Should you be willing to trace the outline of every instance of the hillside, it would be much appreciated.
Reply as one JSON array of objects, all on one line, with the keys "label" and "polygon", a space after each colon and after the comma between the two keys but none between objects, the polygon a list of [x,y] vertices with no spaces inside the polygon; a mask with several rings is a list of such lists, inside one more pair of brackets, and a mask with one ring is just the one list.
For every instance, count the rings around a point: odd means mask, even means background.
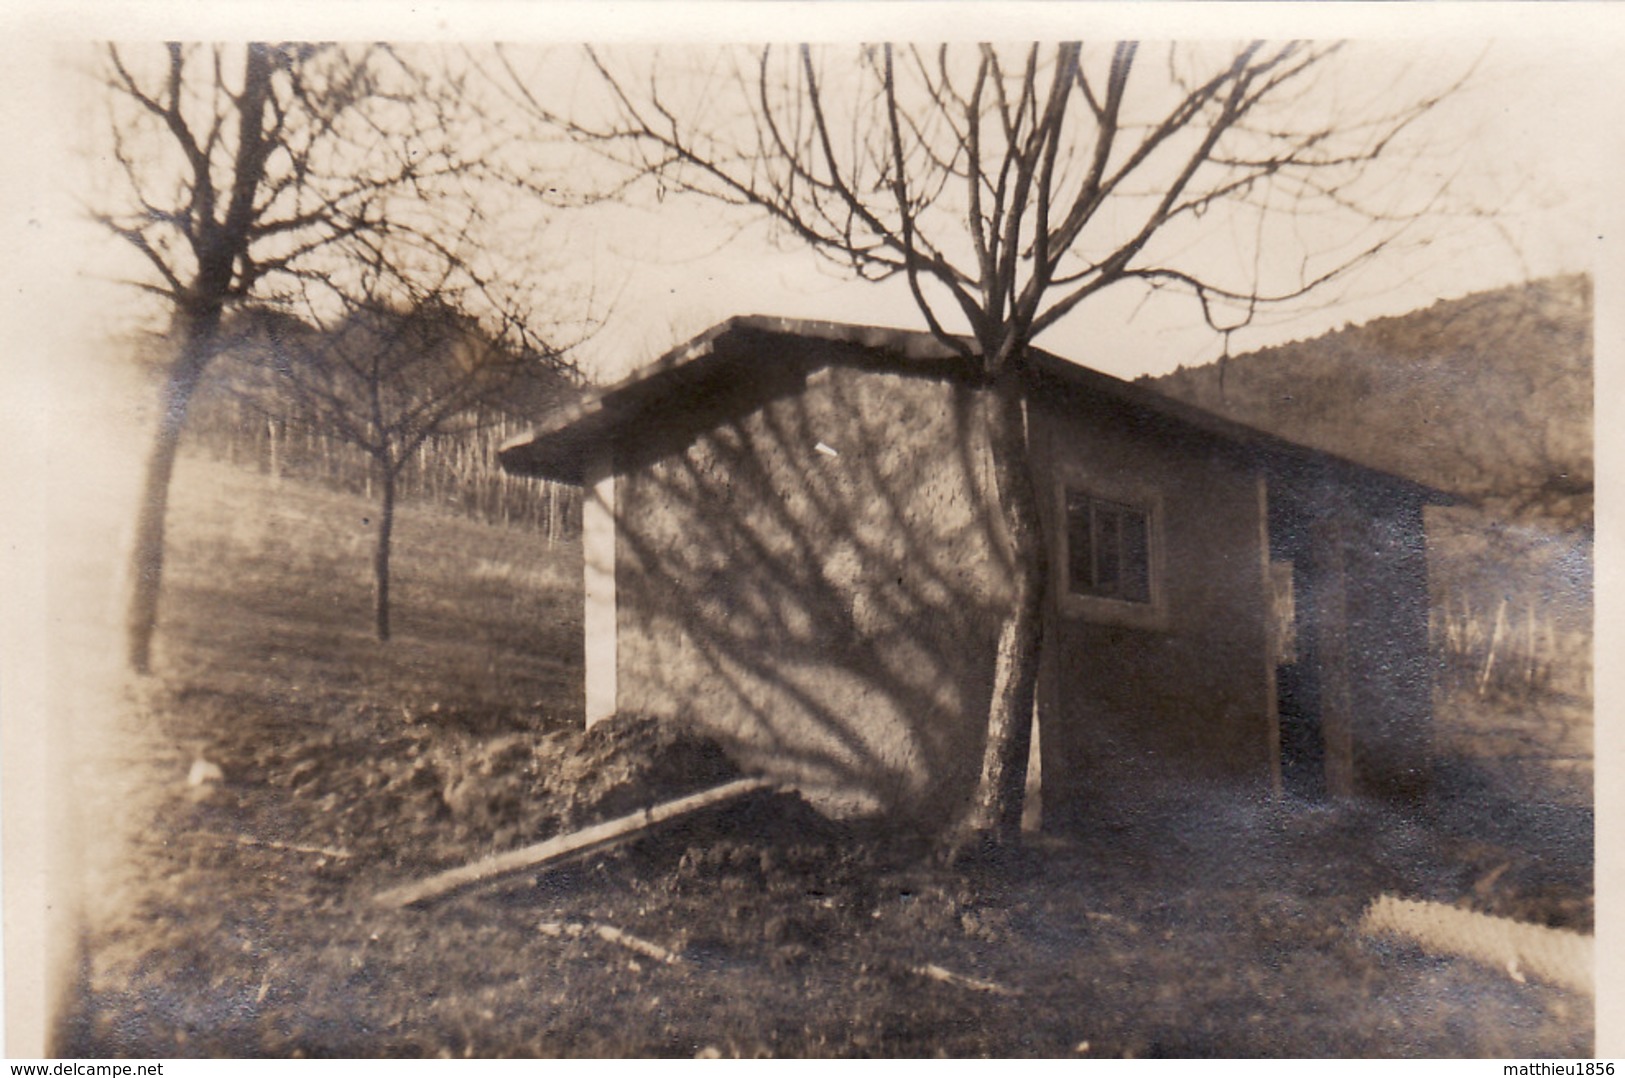
[{"label": "hillside", "polygon": [[1592,284],[1586,275],[1542,280],[1436,303],[1425,309],[1340,330],[1309,341],[1288,344],[1145,381],[1162,392],[1280,435],[1437,486],[1515,517],[1533,515],[1581,525],[1590,523],[1593,475],[1592,426]]},{"label": "hillside", "polygon": [[[726,761],[698,737],[662,738],[630,716],[582,730],[580,546],[421,504],[401,507],[398,635],[383,645],[367,632],[369,501],[313,481],[272,477],[189,452],[177,468],[165,604],[154,678],[72,716],[84,752],[72,790],[83,837],[83,916],[54,1052],[65,1057],[717,1057],[1592,1056],[1595,1031],[1590,996],[1531,973],[1437,955],[1362,930],[1364,911],[1384,892],[1450,903],[1469,895],[1476,911],[1587,931],[1593,927],[1589,817],[1583,808],[1515,805],[1487,794],[1418,821],[1369,804],[1334,814],[1197,785],[1161,816],[1139,800],[1088,831],[949,866],[906,838],[820,819],[790,794],[762,798],[625,845],[412,910],[378,905],[376,894],[487,853],[519,847],[662,798],[675,782],[713,782]],[[106,535],[119,515],[89,503],[80,533]],[[63,655],[75,675],[107,646]]]}]

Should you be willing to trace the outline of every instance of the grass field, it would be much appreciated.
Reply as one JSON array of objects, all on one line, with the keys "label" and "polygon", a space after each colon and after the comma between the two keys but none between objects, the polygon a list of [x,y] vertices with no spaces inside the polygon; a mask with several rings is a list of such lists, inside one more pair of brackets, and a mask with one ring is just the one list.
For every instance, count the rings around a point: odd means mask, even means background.
[{"label": "grass field", "polygon": [[[1458,796],[1425,818],[1406,819],[1375,808],[1250,803],[1210,790],[1161,814],[1124,814],[1074,838],[1042,838],[998,861],[943,868],[917,843],[817,821],[783,797],[685,826],[656,839],[418,911],[373,905],[377,890],[583,822],[620,780],[602,746],[581,735],[579,550],[408,504],[398,520],[396,640],[382,646],[369,637],[369,508],[359,500],[189,457],[178,476],[157,677],[127,692],[81,810],[108,832],[87,864],[81,958],[54,1047],[65,1056],[513,1055],[1586,1056],[1593,1040],[1590,997],[1357,935],[1361,909],[1384,890],[1589,929],[1591,824],[1585,810],[1559,805],[1503,806],[1493,785],[1462,764]],[[592,933],[559,932],[558,924],[610,926],[676,954],[671,964]]]}]

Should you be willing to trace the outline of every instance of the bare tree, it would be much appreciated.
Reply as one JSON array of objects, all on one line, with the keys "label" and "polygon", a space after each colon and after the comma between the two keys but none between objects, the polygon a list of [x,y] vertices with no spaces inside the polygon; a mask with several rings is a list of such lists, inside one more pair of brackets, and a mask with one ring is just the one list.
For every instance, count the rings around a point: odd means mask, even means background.
[{"label": "bare tree", "polygon": [[960,834],[999,838],[1018,827],[1049,571],[1028,458],[1022,371],[1029,344],[1098,293],[1127,283],[1184,290],[1216,332],[1240,328],[1264,304],[1300,297],[1387,248],[1438,192],[1395,187],[1374,165],[1403,154],[1401,135],[1454,87],[1406,93],[1389,80],[1336,81],[1339,44],[1169,45],[1154,57],[1134,42],[1094,50],[1075,43],[1021,48],[865,46],[853,52],[806,47],[692,54],[676,76],[658,53],[616,57],[590,48],[584,61],[603,93],[595,108],[579,91],[562,111],[510,53],[502,53],[504,78],[538,119],[595,148],[624,170],[606,190],[619,194],[644,177],[665,192],[690,192],[769,215],[783,235],[863,279],[903,278],[932,332],[976,367],[985,386],[982,415],[1015,578],[1013,598],[999,637],[983,769]]},{"label": "bare tree", "polygon": [[391,554],[399,480],[424,445],[468,435],[508,414],[533,414],[543,400],[571,382],[571,371],[557,353],[534,348],[517,322],[491,332],[463,310],[455,293],[437,288],[415,289],[382,266],[365,276],[362,295],[345,300],[333,316],[313,324],[280,312],[252,312],[233,333],[233,392],[259,410],[336,438],[368,457],[379,507],[373,565],[375,588],[374,623],[378,640],[391,637]]},{"label": "bare tree", "polygon": [[436,83],[389,48],[253,44],[235,47],[170,44],[158,52],[108,46],[99,72],[111,101],[109,157],[116,163],[118,187],[95,212],[96,218],[141,255],[144,269],[132,283],[160,300],[168,312],[172,349],[164,374],[157,431],[149,453],[133,554],[133,584],[127,616],[127,659],[136,672],[148,672],[160,594],[168,490],[189,403],[219,349],[223,314],[235,304],[275,302],[305,282],[343,277],[346,263],[377,258],[386,244],[414,240],[433,250],[442,246],[433,212],[438,196],[470,172],[477,147],[460,154],[447,113],[458,98],[456,86]]}]

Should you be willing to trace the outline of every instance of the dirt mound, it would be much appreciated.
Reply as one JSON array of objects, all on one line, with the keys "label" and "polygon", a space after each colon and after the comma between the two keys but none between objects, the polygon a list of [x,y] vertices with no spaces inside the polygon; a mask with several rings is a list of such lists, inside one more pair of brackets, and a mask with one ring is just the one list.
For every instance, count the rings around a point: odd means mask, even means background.
[{"label": "dirt mound", "polygon": [[597,724],[581,735],[572,752],[562,757],[548,778],[549,791],[559,803],[560,815],[567,826],[578,826],[595,820],[609,818],[739,778],[743,774],[718,742],[679,723],[638,715],[617,715]]},{"label": "dirt mound", "polygon": [[584,732],[574,730],[535,735],[443,739],[427,754],[424,763],[437,777],[436,794],[455,846],[438,845],[435,860],[466,860],[484,852],[512,848],[719,785],[742,775],[719,743],[687,727],[645,716],[614,716]]},{"label": "dirt mound", "polygon": [[[247,711],[212,721],[188,743],[223,770],[223,781],[184,810],[184,829],[341,850],[350,865],[388,865],[392,873],[435,870],[534,842],[742,777],[722,746],[692,729],[642,716],[617,716],[590,729],[519,732],[517,717],[479,727],[444,720],[449,711],[440,708],[391,710],[318,700],[309,713],[290,718],[261,700]],[[259,787],[276,790],[276,811],[253,812]],[[184,699],[169,702],[176,711],[215,701]],[[175,763],[179,789],[189,758]]]}]

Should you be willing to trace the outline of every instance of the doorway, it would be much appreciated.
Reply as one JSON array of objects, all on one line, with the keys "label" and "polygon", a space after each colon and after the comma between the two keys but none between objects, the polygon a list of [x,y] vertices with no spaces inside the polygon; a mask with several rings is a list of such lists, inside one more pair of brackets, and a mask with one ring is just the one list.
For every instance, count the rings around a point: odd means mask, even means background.
[{"label": "doorway", "polygon": [[1269,516],[1271,600],[1276,616],[1275,674],[1280,776],[1282,793],[1308,800],[1320,800],[1352,794],[1352,756],[1343,529],[1335,511],[1314,512],[1288,497],[1271,498]]}]

